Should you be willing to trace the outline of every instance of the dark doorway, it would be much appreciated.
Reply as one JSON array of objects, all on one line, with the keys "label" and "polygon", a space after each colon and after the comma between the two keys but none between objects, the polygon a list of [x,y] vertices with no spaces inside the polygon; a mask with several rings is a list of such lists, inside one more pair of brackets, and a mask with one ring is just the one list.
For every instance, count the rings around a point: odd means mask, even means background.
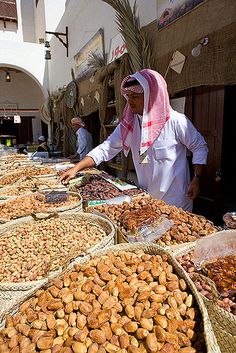
[{"label": "dark doorway", "polygon": [[32,118],[35,118],[33,117],[21,117],[21,123],[17,124],[18,123],[14,123],[14,119],[12,117],[9,119],[1,117],[3,118],[0,121],[0,135],[12,135],[16,136],[16,143],[19,144],[24,144],[28,142],[32,142],[33,141],[32,122]]},{"label": "dark doorway", "polygon": [[207,143],[209,151],[207,164],[204,175],[201,181],[201,192],[198,198],[194,202],[193,212],[202,215],[211,220],[216,224],[222,225],[222,211],[221,207],[222,189],[221,168],[222,170],[222,152],[223,130],[223,126],[225,111],[226,98],[225,97],[225,86],[201,86],[199,87],[192,88],[178,94],[173,98],[186,97],[185,113],[190,118],[197,129],[204,137]]},{"label": "dark doorway", "polygon": [[48,136],[48,125],[42,121],[41,122],[42,134],[47,140]]},{"label": "dark doorway", "polygon": [[225,87],[225,102],[224,119],[223,132],[222,155],[221,180],[221,201],[220,205],[222,214],[223,214],[229,211],[236,211],[236,188],[235,165],[235,159],[236,161],[235,152],[236,130],[236,118],[235,120],[236,112],[235,100],[236,94],[236,85],[234,85]]},{"label": "dark doorway", "polygon": [[88,131],[92,134],[93,142],[93,147],[96,147],[100,142],[100,122],[99,118],[98,111],[95,112],[85,117],[83,117],[84,122],[85,121]]}]

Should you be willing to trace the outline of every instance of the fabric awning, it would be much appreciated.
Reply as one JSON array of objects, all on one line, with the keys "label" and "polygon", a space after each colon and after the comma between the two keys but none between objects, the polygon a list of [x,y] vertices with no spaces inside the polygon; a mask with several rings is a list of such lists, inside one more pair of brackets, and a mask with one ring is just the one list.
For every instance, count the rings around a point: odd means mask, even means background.
[{"label": "fabric awning", "polygon": [[[151,55],[153,59],[152,68],[165,75],[173,54],[176,49],[186,56],[186,60],[182,72],[179,74],[170,69],[166,77],[169,93],[173,94],[189,88],[204,85],[227,85],[236,83],[236,22],[235,18],[236,8],[236,0],[227,0],[227,7],[222,0],[216,0],[205,2],[188,14],[180,18],[162,30],[158,31],[156,21],[142,28],[146,35],[151,49]],[[197,57],[191,56],[191,51],[200,41],[203,37],[208,37],[209,41],[207,45],[201,50],[201,54]]]}]

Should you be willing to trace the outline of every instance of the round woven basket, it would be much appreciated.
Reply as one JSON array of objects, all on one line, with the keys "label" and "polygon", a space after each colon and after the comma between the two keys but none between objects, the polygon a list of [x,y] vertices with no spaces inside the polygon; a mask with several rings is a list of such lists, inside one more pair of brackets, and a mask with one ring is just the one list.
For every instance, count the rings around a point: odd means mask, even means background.
[{"label": "round woven basket", "polygon": [[[173,267],[180,277],[184,279],[188,285],[189,288],[194,296],[196,300],[201,313],[202,317],[204,332],[205,342],[207,350],[207,353],[222,353],[217,343],[205,305],[194,284],[190,278],[172,255],[159,246],[148,243],[137,243],[135,244],[121,244],[109,247],[105,249],[93,252],[92,257],[96,256],[100,257],[105,255],[109,252],[126,251],[133,252],[137,250],[143,250],[145,253],[153,255],[167,255],[168,261]],[[7,314],[13,314],[17,312],[20,302],[18,305],[8,310]],[[91,257],[82,259],[80,263],[85,263],[89,261]],[[73,266],[70,264],[64,272],[69,272]],[[28,298],[25,297],[24,300],[27,299],[32,295],[29,295]]]},{"label": "round woven basket", "polygon": [[[222,353],[236,353],[236,317],[230,313],[218,306],[215,301],[211,301],[204,296],[199,293],[203,300],[207,309],[217,341],[221,349]],[[196,243],[197,242],[193,242],[195,243],[182,245],[182,246],[172,250],[172,254],[175,258],[179,256],[184,255],[195,249]],[[214,238],[214,235],[210,236]]]},{"label": "round woven basket", "polygon": [[[2,184],[1,182],[5,177],[7,175],[11,176],[12,174],[13,176],[17,174],[18,176],[19,172],[19,169],[18,171],[14,171],[10,170],[11,171],[7,171],[2,175],[0,175],[0,188],[6,187],[12,185],[12,183],[8,184]],[[43,178],[47,178],[45,179],[51,178],[49,179],[53,178],[57,178],[57,174],[55,173],[51,173],[53,174],[45,174],[39,175],[35,175],[32,177]]]},{"label": "round woven basket", "polygon": [[[22,217],[19,217],[15,219],[8,220],[0,217],[0,232],[2,229],[6,229],[5,223],[6,224],[8,228],[9,227],[19,222],[21,222],[21,220],[31,219],[33,215],[38,215],[39,218],[43,218],[39,215],[43,214],[46,215],[53,213],[62,213],[75,210],[76,210],[77,213],[80,209],[80,213],[82,210],[82,199],[80,194],[78,193],[68,191],[62,192],[68,195],[76,196],[78,200],[78,201],[71,204],[67,206],[56,207],[52,207],[48,208],[46,212],[40,212],[36,213],[32,212],[30,215],[26,215]],[[26,195],[15,196],[9,200],[23,198],[27,196],[41,194],[36,192],[37,193],[30,193]],[[7,202],[8,200],[4,201]]]},{"label": "round woven basket", "polygon": [[[88,249],[84,252],[78,253],[74,253],[70,256],[68,256],[67,262],[57,271],[53,272],[49,272],[43,279],[35,281],[21,282],[18,283],[0,282],[0,317],[5,314],[8,309],[20,301],[31,292],[41,287],[49,281],[57,276],[62,272],[64,268],[70,264],[71,266],[79,262],[97,250],[106,248],[114,244],[115,238],[115,231],[114,227],[111,222],[103,218],[91,214],[81,213],[74,213],[70,214],[65,214],[57,215],[61,218],[65,219],[70,220],[86,221],[101,228],[105,231],[107,235],[99,242],[92,247]],[[20,222],[16,224],[9,229],[8,230],[16,228],[25,224],[29,224],[29,222],[36,222],[32,219],[27,222]],[[4,232],[0,230],[0,236],[4,234],[6,230]]]}]

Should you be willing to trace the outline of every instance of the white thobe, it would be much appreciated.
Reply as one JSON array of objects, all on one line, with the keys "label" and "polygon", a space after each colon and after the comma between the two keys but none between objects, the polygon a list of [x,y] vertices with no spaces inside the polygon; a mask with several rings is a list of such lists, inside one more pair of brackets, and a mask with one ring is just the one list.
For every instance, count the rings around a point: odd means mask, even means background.
[{"label": "white thobe", "polygon": [[[187,157],[187,149],[192,152],[192,164],[206,164],[208,150],[207,145],[202,135],[198,132],[189,119],[185,116],[171,109],[170,118],[164,126],[159,136],[154,142],[152,146],[147,149],[147,163],[140,163],[140,157],[139,153],[141,132],[138,116],[135,116],[130,148],[138,180],[139,187],[147,191],[154,198],[163,200],[168,204],[177,206],[190,211],[192,210],[192,200],[188,197],[187,192],[190,180],[189,167]],[[112,134],[101,144],[94,149],[88,154],[95,162],[98,166],[101,162],[110,160],[118,153],[122,150],[122,142],[121,138],[120,125],[118,125]]]},{"label": "white thobe", "polygon": [[93,148],[92,141],[92,137],[90,133],[84,128],[80,127],[76,132],[77,139],[76,143],[77,151],[78,156],[79,154],[80,160],[84,158],[92,149]]}]

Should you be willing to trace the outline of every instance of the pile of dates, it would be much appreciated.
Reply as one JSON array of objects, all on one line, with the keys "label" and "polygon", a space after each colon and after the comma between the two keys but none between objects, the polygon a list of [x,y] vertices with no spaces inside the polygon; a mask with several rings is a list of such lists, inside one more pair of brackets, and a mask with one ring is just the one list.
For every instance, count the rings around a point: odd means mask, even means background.
[{"label": "pile of dates", "polygon": [[[226,310],[236,316],[236,301],[235,290],[236,286],[235,277],[235,262],[233,266],[231,259],[229,263],[226,258],[215,261],[213,263],[209,263],[200,271],[195,268],[193,260],[194,255],[194,251],[190,251],[190,252],[184,255],[178,257],[177,259],[187,272],[194,281],[198,291],[208,299],[213,300],[215,296],[218,296],[217,304],[222,308]],[[205,275],[206,274],[215,282],[217,290],[220,292],[218,293],[213,293],[215,292],[214,288],[210,285],[206,278],[199,276],[199,274]],[[227,283],[230,287],[234,286],[234,291],[227,291],[226,289]],[[230,280],[227,274],[231,273],[230,274]],[[222,266],[219,265],[223,262]],[[215,273],[214,266],[216,270],[217,269]],[[229,283],[226,282],[229,281]]]},{"label": "pile of dates", "polygon": [[135,253],[120,251],[91,259],[88,263],[75,266],[74,271],[65,274],[46,289],[38,290],[32,298],[22,304],[19,311],[15,317],[7,316],[5,328],[0,331],[0,353],[28,353],[32,352],[63,353],[157,353],[206,353],[205,348],[201,316],[197,304],[184,279],[178,276],[169,262],[166,255],[150,255],[140,251]]},{"label": "pile of dates", "polygon": [[[78,187],[76,191],[80,193],[84,201],[88,201],[105,200],[124,195],[133,196],[142,193],[142,190],[138,189],[138,188],[122,191],[121,191],[113,185],[98,175],[94,175],[89,178],[89,182],[86,184]],[[74,187],[73,190],[75,190]]]},{"label": "pile of dates", "polygon": [[132,212],[135,210],[137,215],[142,212],[142,209],[148,207],[152,212],[152,216],[155,212],[157,220],[162,216],[172,220],[174,224],[161,238],[157,240],[157,243],[162,246],[169,246],[182,243],[194,241],[204,236],[214,233],[216,230],[212,223],[203,217],[198,216],[185,211],[183,209],[168,205],[163,200],[157,200],[145,195],[141,198],[135,198],[131,203],[125,202],[120,205],[101,205],[87,208],[87,211],[92,212],[94,209],[106,215],[110,220],[116,224],[123,235],[126,235],[127,230],[122,221],[123,214],[125,214],[126,219],[134,217]]}]

